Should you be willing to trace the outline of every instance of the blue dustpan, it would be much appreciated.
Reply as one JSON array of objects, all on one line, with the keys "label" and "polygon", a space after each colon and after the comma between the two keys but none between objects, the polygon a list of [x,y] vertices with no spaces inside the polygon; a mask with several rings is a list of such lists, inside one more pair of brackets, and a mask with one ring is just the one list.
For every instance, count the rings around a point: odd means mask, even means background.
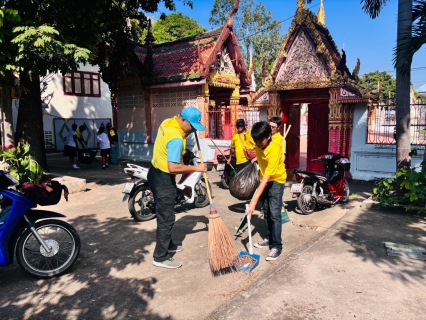
[{"label": "blue dustpan", "polygon": [[[238,269],[246,272],[250,272],[258,266],[260,262],[260,255],[256,254],[253,253],[253,247],[251,231],[251,226],[250,219],[247,215],[247,226],[249,237],[249,252],[244,251],[240,252],[237,258],[241,258],[245,256],[248,256],[255,260],[256,260],[256,262],[244,264],[237,264],[236,266]],[[247,204],[246,207],[246,211],[248,207],[248,205]]]}]

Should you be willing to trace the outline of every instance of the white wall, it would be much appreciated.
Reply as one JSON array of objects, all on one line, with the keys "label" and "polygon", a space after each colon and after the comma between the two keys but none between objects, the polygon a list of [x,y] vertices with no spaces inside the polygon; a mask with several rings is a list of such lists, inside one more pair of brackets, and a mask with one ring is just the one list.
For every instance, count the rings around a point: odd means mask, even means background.
[{"label": "white wall", "polygon": [[[372,180],[375,178],[391,177],[396,171],[396,145],[367,144],[367,117],[368,109],[366,104],[357,104],[354,109],[353,120],[353,131],[351,145],[351,172],[354,179],[363,180]],[[418,155],[412,158],[412,167],[419,167],[423,157],[424,148],[425,147],[412,146],[413,149],[423,149],[418,151]]]},{"label": "white wall", "polygon": [[[43,96],[53,93],[53,96],[43,118],[44,126],[44,131],[53,131],[53,121],[55,117],[64,118],[80,118],[87,119],[112,118],[112,108],[110,100],[110,91],[108,85],[101,80],[101,97],[84,97],[65,95],[63,89],[63,78],[61,74],[56,74],[48,84],[48,86]],[[81,64],[78,71],[84,71],[97,73],[99,70],[98,66],[86,65]]]}]

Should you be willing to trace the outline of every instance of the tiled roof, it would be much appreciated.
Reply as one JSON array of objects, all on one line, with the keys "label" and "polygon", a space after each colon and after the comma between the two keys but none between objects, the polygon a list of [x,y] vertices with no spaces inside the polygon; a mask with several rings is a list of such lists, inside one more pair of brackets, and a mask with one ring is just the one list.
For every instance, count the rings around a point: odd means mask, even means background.
[{"label": "tiled roof", "polygon": [[152,46],[150,59],[147,59],[149,50],[146,45],[133,43],[133,50],[137,58],[142,64],[147,66],[149,73],[142,78],[145,83],[157,83],[190,79],[197,79],[201,77],[199,68],[200,64],[200,59],[203,63],[209,58],[225,26],[221,27],[198,35],[181,39],[175,41]]}]

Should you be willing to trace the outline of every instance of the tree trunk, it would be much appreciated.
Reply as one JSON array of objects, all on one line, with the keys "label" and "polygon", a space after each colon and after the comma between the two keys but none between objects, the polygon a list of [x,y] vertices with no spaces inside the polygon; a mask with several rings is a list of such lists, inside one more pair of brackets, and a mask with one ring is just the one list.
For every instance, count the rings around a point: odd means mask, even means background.
[{"label": "tree trunk", "polygon": [[12,107],[11,87],[7,86],[8,85],[3,85],[1,89],[1,93],[2,99],[0,115],[1,131],[1,145],[6,147],[11,145],[15,145],[14,138],[13,130]]},{"label": "tree trunk", "polygon": [[22,96],[19,105],[18,117],[16,135],[17,139],[23,138],[27,140],[31,146],[30,151],[31,154],[44,170],[48,171],[44,140],[44,136],[40,87],[40,77],[36,74],[29,74],[26,72],[20,72],[20,81]]},{"label": "tree trunk", "polygon": [[[400,66],[405,63],[409,63],[411,66],[411,59],[408,61],[396,61],[396,68],[397,72],[396,77],[396,161],[397,171],[411,167],[411,159],[409,154],[411,150],[410,121],[410,76],[411,72],[402,76],[398,71]],[[411,40],[403,37],[407,35],[407,30],[411,30],[412,20],[412,0],[398,0],[398,16],[397,39],[397,51],[403,41],[409,41]]]}]

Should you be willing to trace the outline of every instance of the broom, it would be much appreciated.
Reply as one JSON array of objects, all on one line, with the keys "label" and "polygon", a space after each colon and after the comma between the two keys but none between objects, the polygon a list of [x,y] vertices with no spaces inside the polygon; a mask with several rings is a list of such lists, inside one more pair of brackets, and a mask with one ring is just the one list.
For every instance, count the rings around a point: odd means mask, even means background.
[{"label": "broom", "polygon": [[[233,271],[238,271],[235,267],[235,263],[238,254],[236,247],[232,238],[216,209],[213,203],[206,173],[204,171],[204,177],[207,187],[207,191],[210,203],[209,220],[208,246],[210,267],[213,274],[215,276],[222,274],[229,273]],[[195,134],[200,160],[202,164],[204,163],[197,132]]]},{"label": "broom", "polygon": [[[228,160],[221,150],[220,149],[211,138],[211,141],[215,146],[220,153],[224,158],[227,163],[228,161]],[[237,174],[236,170],[232,165],[230,162],[229,165],[233,170],[234,174]]]}]

